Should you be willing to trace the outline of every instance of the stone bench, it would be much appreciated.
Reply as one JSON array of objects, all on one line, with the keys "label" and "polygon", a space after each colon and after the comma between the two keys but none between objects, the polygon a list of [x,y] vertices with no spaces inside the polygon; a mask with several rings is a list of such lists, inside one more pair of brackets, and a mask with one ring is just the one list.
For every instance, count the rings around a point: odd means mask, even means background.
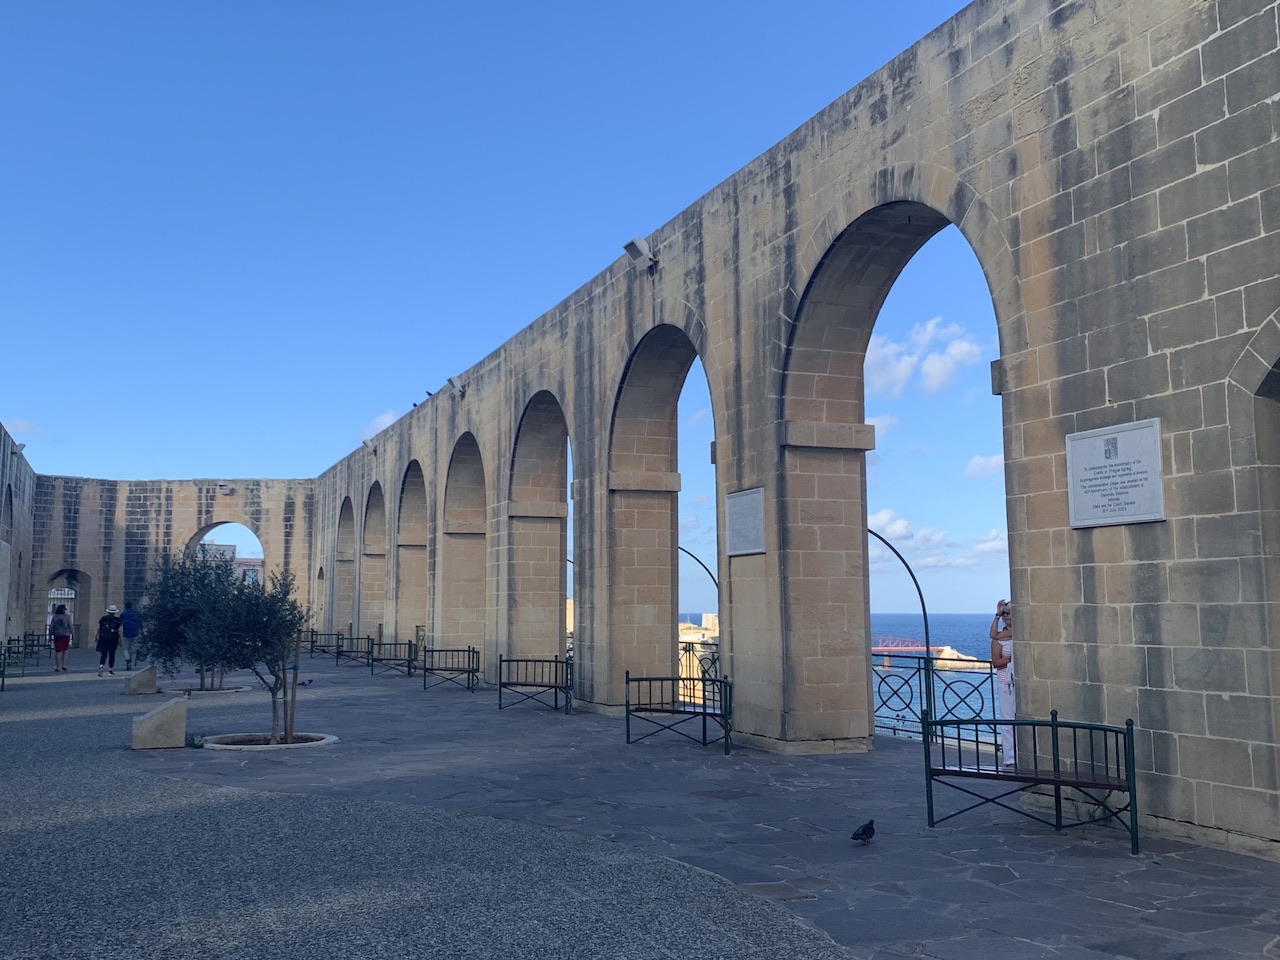
[{"label": "stone bench", "polygon": [[135,750],[147,749],[180,748],[186,745],[186,726],[187,700],[183,698],[175,698],[138,717],[133,717],[131,748]]}]

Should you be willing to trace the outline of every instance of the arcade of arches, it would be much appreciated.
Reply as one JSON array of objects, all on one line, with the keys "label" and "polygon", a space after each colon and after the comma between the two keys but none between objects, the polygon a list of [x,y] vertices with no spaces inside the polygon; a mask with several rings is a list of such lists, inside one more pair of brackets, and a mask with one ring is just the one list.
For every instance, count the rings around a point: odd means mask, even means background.
[{"label": "arcade of arches", "polygon": [[[677,398],[695,357],[705,370],[714,411],[722,658],[734,682],[736,740],[779,751],[859,751],[872,747],[865,471],[875,432],[864,420],[862,365],[879,308],[902,267],[937,230],[954,223],[972,248],[992,294],[1000,352],[991,379],[1001,397],[1012,586],[1020,612],[1018,712],[1136,725],[1146,826],[1277,856],[1280,848],[1280,413],[1280,157],[1277,153],[1278,36],[1276,3],[1130,0],[1065,5],[1013,0],[970,6],[646,238],[658,260],[650,269],[622,258],[434,396],[313,481],[111,482],[35,475],[6,433],[0,437],[4,509],[0,555],[10,633],[43,618],[51,588],[88,592],[92,604],[136,590],[151,558],[215,522],[243,522],[261,539],[268,564],[297,572],[316,626],[480,649],[490,672],[499,654],[547,656],[564,651],[564,598],[573,593],[577,701],[588,709],[617,710],[625,671],[674,673],[676,652]],[[1067,437],[1137,423],[1157,423],[1164,513],[1156,521],[1071,525]]]}]

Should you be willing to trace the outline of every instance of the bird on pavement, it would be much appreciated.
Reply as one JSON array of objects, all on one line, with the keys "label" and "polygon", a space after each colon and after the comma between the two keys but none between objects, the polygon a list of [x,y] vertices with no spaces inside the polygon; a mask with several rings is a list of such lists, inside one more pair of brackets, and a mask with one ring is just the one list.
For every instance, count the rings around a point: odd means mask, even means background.
[{"label": "bird on pavement", "polygon": [[874,820],[869,820],[868,822],[858,827],[851,836],[851,840],[859,841],[867,845],[875,835]]}]

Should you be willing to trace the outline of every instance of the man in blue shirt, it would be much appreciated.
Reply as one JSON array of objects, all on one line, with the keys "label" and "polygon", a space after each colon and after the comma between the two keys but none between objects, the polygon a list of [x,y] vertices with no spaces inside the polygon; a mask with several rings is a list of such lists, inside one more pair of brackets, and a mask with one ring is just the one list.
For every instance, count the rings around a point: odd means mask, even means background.
[{"label": "man in blue shirt", "polygon": [[132,670],[134,658],[140,660],[138,648],[141,625],[141,616],[134,608],[133,601],[126,601],[124,611],[120,616],[126,671]]}]

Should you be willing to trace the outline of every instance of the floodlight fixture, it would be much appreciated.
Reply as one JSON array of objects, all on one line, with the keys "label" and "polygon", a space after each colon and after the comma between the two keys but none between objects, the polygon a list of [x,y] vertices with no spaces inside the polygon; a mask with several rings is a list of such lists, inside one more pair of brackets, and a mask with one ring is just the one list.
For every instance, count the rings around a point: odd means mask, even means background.
[{"label": "floodlight fixture", "polygon": [[642,238],[634,238],[624,244],[624,249],[632,261],[636,263],[644,263],[652,270],[658,264],[658,259],[653,253],[647,241]]}]

